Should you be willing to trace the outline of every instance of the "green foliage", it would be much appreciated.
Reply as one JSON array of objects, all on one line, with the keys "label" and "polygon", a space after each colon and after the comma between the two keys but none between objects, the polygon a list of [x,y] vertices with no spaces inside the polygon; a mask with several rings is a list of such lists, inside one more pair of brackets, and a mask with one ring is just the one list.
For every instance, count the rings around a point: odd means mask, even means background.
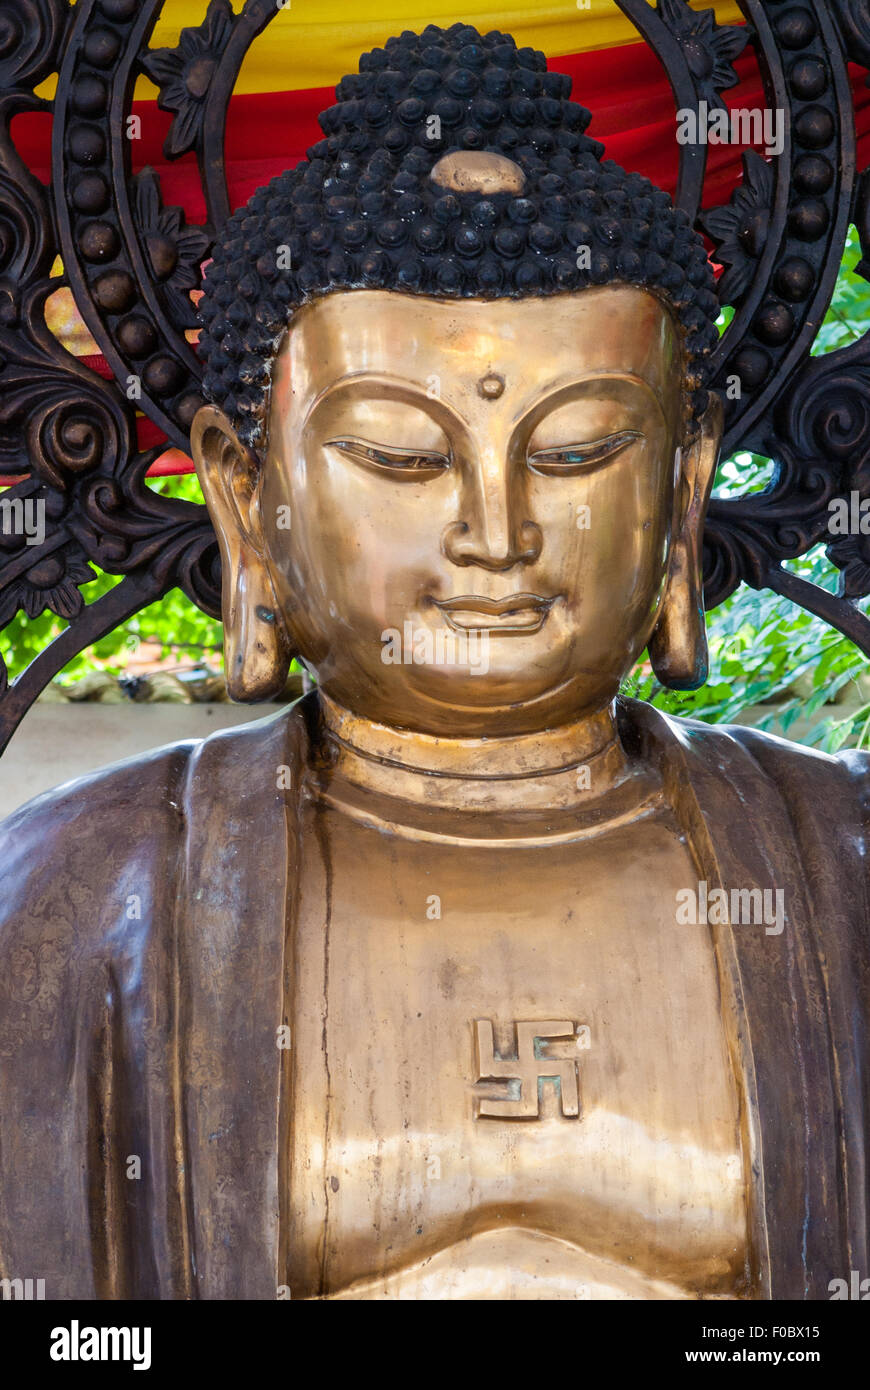
[{"label": "green foliage", "polygon": [[[708,616],[710,674],[707,683],[695,692],[673,692],[661,686],[645,665],[639,665],[624,684],[623,693],[646,700],[667,712],[712,723],[734,722],[750,707],[769,706],[769,710],[752,720],[756,727],[794,734],[794,721],[816,715],[849,682],[866,671],[869,663],[850,641],[818,619],[769,591],[755,591],[744,586]],[[855,744],[869,712],[865,708],[843,719],[833,714],[801,734],[801,740],[832,752],[847,742]],[[830,589],[836,588],[836,573],[820,547],[787,566],[805,578]]]},{"label": "green foliage", "polygon": [[[116,675],[122,668],[121,657],[136,651],[141,641],[155,640],[161,643],[161,657],[176,651],[201,658],[213,669],[222,669],[222,625],[201,612],[180,590],[174,589],[161,600],[147,607],[68,663],[59,677],[64,683],[72,682],[98,666]],[[11,679],[20,674],[49,641],[66,628],[67,623],[49,611],[31,620],[20,611],[2,632],[2,650]],[[149,485],[162,495],[202,503],[203,497],[195,474],[151,479]],[[86,602],[92,603],[121,582],[121,577],[95,570],[95,579],[82,588]]]},{"label": "green foliage", "polygon": [[[679,693],[662,688],[645,664],[639,665],[623,685],[624,693],[648,700],[665,711],[714,723],[735,721],[751,706],[770,706],[769,712],[753,720],[757,727],[791,732],[795,721],[817,715],[847,684],[868,671],[868,662],[849,640],[777,594],[742,587],[707,617],[710,670],[708,682],[697,692]],[[859,338],[870,321],[870,286],[852,273],[861,253],[856,229],[851,226],[834,295],[813,349],[816,354],[835,350]],[[733,497],[761,492],[772,482],[772,461],[746,452],[720,463],[714,490],[718,497]],[[833,713],[800,734],[801,740],[833,752],[845,743],[865,745],[870,737],[870,705],[863,704],[843,719]],[[785,566],[800,576],[834,592],[839,574],[820,546]],[[726,311],[720,320],[720,332],[730,319]]]},{"label": "green foliage", "polygon": [[[68,625],[48,610],[35,619],[29,618],[20,610],[3,630],[0,650],[9,670],[10,679],[20,674],[49,642]],[[107,592],[119,582],[119,578],[99,573],[85,591],[89,602]],[[72,660],[65,670],[73,679],[93,668],[92,654],[96,654],[96,646]],[[112,650],[120,650],[124,642],[120,642],[118,647]]]},{"label": "green foliage", "polygon": [[821,355],[845,346],[859,339],[867,329],[870,312],[870,285],[863,279],[854,274],[854,269],[862,257],[859,236],[855,225],[850,225],[835,290],[830,305],[811,350],[813,355]]}]

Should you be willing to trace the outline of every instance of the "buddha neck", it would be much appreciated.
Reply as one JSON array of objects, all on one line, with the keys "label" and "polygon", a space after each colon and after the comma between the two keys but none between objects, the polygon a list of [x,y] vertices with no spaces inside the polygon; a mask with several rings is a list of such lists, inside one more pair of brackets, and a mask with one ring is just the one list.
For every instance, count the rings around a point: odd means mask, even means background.
[{"label": "buddha neck", "polygon": [[321,693],[319,697],[324,737],[332,775],[358,789],[413,803],[459,811],[531,811],[593,808],[633,774],[619,739],[613,705],[568,725],[533,733],[496,737],[451,738],[391,727],[368,719],[344,709]]}]

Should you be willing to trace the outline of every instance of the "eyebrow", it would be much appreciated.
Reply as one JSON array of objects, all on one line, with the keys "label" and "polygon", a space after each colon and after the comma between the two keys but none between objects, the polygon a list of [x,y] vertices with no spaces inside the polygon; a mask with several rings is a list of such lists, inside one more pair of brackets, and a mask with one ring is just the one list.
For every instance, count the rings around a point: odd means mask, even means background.
[{"label": "eyebrow", "polygon": [[529,405],[523,416],[548,401],[554,396],[571,396],[580,388],[589,383],[605,381],[606,382],[623,383],[643,389],[661,410],[660,397],[653,386],[647,379],[636,374],[604,369],[586,373],[559,386],[542,391],[539,397]]},{"label": "eyebrow", "polygon": [[[305,428],[322,402],[357,386],[373,385],[382,389],[387,399],[398,399],[399,403],[419,408],[442,424],[449,420],[464,428],[468,428],[467,420],[442,396],[431,397],[422,383],[388,373],[364,370],[347,374],[327,384],[308,408],[303,424]],[[559,402],[572,400],[584,385],[600,382],[624,384],[641,389],[651,398],[663,420],[667,419],[661,400],[652,384],[638,374],[605,369],[600,369],[583,374],[558,386],[545,389],[538,397],[527,404],[512,426],[512,433],[532,414],[540,410],[542,417],[558,408]],[[402,398],[410,391],[419,396],[419,404]],[[510,397],[509,385],[501,399]]]},{"label": "eyebrow", "polygon": [[[440,422],[448,418],[463,426],[462,416],[440,396],[436,397],[429,396],[425,384],[387,373],[364,370],[343,376],[327,384],[318,394],[307,410],[303,423],[304,428],[323,401],[344,393],[356,386],[373,385],[382,389],[385,399],[396,399],[399,403],[419,408]],[[419,397],[419,405],[404,398],[410,390]]]}]

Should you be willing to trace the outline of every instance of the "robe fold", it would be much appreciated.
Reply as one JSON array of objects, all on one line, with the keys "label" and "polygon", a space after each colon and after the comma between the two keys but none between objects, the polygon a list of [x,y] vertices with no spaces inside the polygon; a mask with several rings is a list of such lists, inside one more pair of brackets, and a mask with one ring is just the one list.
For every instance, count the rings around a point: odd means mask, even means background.
[{"label": "robe fold", "polygon": [[[289,1018],[298,808],[317,709],[314,695],[268,719],[153,752],[46,793],[7,819],[0,835],[0,1278],[43,1278],[48,1299],[274,1299],[286,1265],[288,1055],[276,1040]],[[648,705],[619,702],[620,733],[627,750],[656,764],[699,871],[711,889],[783,889],[787,918],[779,936],[754,925],[712,927],[726,1031],[739,1093],[748,1164],[751,1288],[757,1298],[828,1299],[831,1280],[868,1276],[868,1170],[870,963],[867,845],[870,758],[858,752],[831,758],[754,731],[667,718]]]}]

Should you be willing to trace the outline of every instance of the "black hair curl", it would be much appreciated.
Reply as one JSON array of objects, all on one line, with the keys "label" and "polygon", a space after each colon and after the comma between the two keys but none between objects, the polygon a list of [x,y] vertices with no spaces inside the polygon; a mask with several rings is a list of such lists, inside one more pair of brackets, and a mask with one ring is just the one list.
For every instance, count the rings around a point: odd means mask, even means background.
[{"label": "black hair curl", "polygon": [[[705,248],[685,213],[647,179],[602,159],[603,147],[583,134],[592,117],[569,98],[571,78],[547,70],[544,55],[497,31],[483,36],[471,26],[456,24],[445,31],[431,24],[420,35],[407,31],[361,57],[359,74],[343,77],[336,90],[337,103],[319,116],[324,135],[298,166],[276,177],[226,222],[214,250],[199,307],[205,395],[224,409],[246,445],[262,444],[273,361],[294,310],[313,298],[341,289],[377,288],[442,297],[524,297],[575,291],[589,286],[623,283],[647,289],[669,304],[682,330],[687,417],[697,419],[706,404],[706,362],[716,343],[719,305]],[[526,176],[522,193],[449,192],[428,177],[446,152],[488,150],[509,157]]]}]

